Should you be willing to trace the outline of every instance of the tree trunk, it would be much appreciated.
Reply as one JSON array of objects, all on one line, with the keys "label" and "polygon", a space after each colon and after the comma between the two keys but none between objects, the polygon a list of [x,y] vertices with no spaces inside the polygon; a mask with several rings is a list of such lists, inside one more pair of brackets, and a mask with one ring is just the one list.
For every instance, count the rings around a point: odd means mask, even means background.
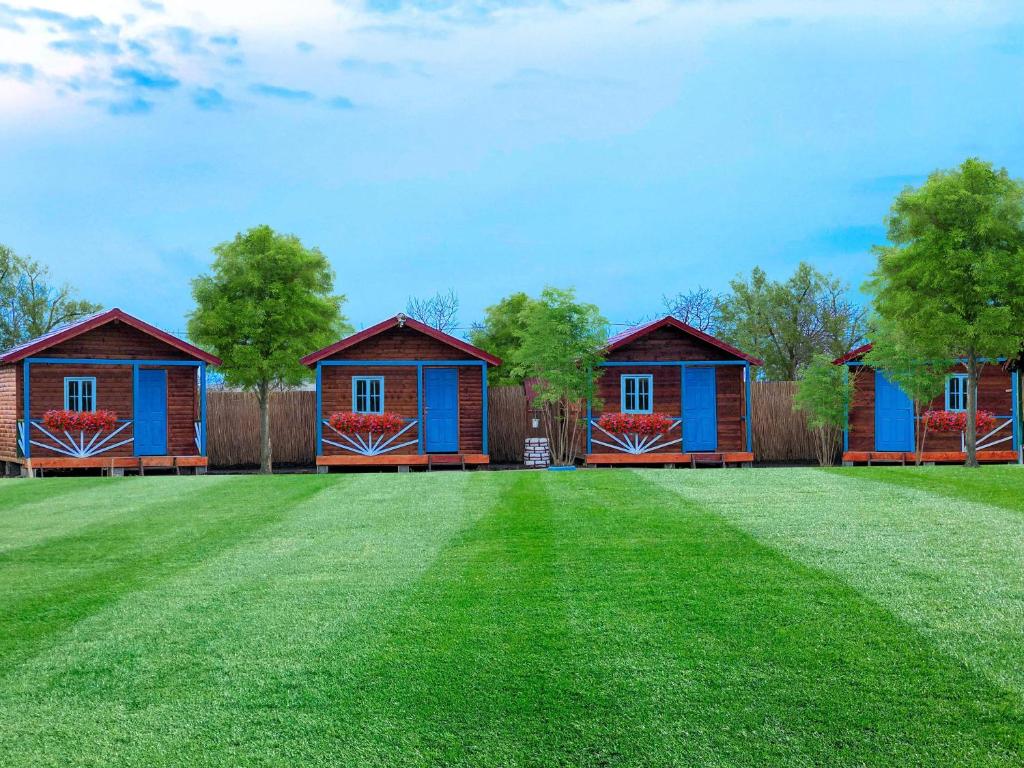
[{"label": "tree trunk", "polygon": [[272,449],[270,431],[270,383],[262,383],[258,386],[257,395],[259,405],[260,427],[260,466],[259,473],[264,474],[272,474]]},{"label": "tree trunk", "polygon": [[552,465],[559,465],[559,455],[556,437],[557,437],[557,419],[553,412],[555,410],[552,404],[544,403],[542,414],[545,432],[548,442],[548,447]]},{"label": "tree trunk", "polygon": [[913,403],[914,411],[914,424],[915,460],[915,466],[920,466],[922,462],[923,448],[923,442],[920,412],[920,405],[919,401],[915,399]]},{"label": "tree trunk", "polygon": [[976,453],[977,437],[977,399],[978,377],[978,365],[977,356],[974,350],[970,349],[967,356],[968,381],[967,386],[967,420],[965,432],[966,446],[966,454],[965,467],[979,467]]}]

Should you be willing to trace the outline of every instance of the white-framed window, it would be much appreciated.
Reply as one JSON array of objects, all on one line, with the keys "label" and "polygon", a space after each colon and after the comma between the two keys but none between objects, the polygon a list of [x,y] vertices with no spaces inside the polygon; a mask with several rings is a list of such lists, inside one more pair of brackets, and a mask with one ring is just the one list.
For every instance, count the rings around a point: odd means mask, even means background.
[{"label": "white-framed window", "polygon": [[353,393],[352,400],[352,408],[354,413],[381,414],[384,410],[384,376],[355,376],[352,380]]},{"label": "white-framed window", "polygon": [[80,412],[96,410],[96,377],[64,377],[64,410]]},{"label": "white-framed window", "polygon": [[653,412],[653,374],[623,374],[621,378],[621,412],[643,414]]},{"label": "white-framed window", "polygon": [[947,377],[945,394],[946,408],[947,411],[967,411],[968,374],[953,374]]}]

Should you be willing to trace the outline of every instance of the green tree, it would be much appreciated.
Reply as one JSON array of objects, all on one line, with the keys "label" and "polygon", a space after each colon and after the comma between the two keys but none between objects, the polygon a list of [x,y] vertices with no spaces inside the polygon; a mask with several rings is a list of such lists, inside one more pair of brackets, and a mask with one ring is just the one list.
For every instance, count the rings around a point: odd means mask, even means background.
[{"label": "green tree", "polygon": [[100,305],[75,298],[74,290],[67,284],[55,284],[47,268],[36,260],[16,254],[10,247],[0,244],[0,350],[4,349],[46,333],[58,326],[78,319],[101,309]]},{"label": "green tree", "polygon": [[947,374],[954,361],[941,359],[940,353],[917,340],[902,333],[900,327],[876,318],[872,324],[872,349],[865,355],[864,362],[872,367],[885,372],[886,378],[898,387],[912,401],[914,409],[916,464],[920,465],[927,436],[927,425],[922,425],[921,411],[933,400],[944,392]]},{"label": "green tree", "polygon": [[582,403],[595,397],[597,380],[600,374],[599,364],[603,359],[607,322],[595,305],[577,302],[574,290],[546,287],[538,300],[529,302],[523,311],[524,324],[519,333],[521,342],[513,357],[518,376],[537,378],[537,394],[534,405],[541,408],[553,461],[560,465],[572,465],[576,458],[582,420]]},{"label": "green tree", "polygon": [[305,248],[296,236],[279,234],[265,224],[239,234],[233,240],[216,245],[211,274],[193,279],[192,288],[196,306],[188,321],[189,336],[197,343],[209,348],[224,361],[220,369],[227,384],[255,393],[260,409],[260,472],[272,472],[269,403],[271,390],[299,385],[310,378],[309,370],[299,362],[301,357],[334,341],[351,329],[340,312],[345,297],[333,293],[333,270],[318,248]]},{"label": "green tree", "polygon": [[731,291],[721,298],[718,307],[718,335],[728,342],[766,361],[762,372],[771,380],[795,380],[804,366],[819,352],[838,357],[862,341],[865,329],[866,311],[847,298],[849,285],[802,262],[785,282],[771,281],[762,269],[756,267],[748,278],[738,277],[730,282]]},{"label": "green tree", "polygon": [[491,367],[488,381],[491,386],[523,384],[523,377],[518,366],[514,363],[521,345],[526,321],[525,311],[533,300],[523,292],[516,292],[504,298],[497,303],[486,308],[484,322],[475,326],[470,332],[470,340],[472,344],[497,356],[509,364]]},{"label": "green tree", "polygon": [[802,368],[794,397],[794,408],[804,413],[815,434],[817,459],[821,466],[833,465],[837,451],[839,438],[846,424],[848,409],[852,396],[854,376],[850,375],[845,366],[834,365],[830,355],[820,354],[814,356],[808,364]]},{"label": "green tree", "polygon": [[1010,177],[1005,169],[995,170],[991,164],[972,157],[953,170],[934,172],[920,188],[907,188],[896,197],[887,220],[889,245],[877,247],[878,264],[865,288],[874,296],[874,309],[886,325],[937,361],[963,359],[968,373],[967,401],[966,466],[978,466],[976,451],[977,383],[982,360],[1018,353],[1024,340],[1024,184]]}]

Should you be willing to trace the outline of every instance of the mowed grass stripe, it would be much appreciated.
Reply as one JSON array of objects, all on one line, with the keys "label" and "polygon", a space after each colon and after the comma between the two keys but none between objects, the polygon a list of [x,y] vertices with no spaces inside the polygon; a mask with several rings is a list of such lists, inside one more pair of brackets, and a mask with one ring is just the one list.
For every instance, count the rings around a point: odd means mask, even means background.
[{"label": "mowed grass stripe", "polygon": [[907,467],[882,467],[835,468],[828,470],[849,479],[876,481],[896,486],[923,491],[932,495],[945,497],[953,501],[963,501],[999,507],[1024,518],[1024,468],[1016,465],[985,465],[980,468],[968,468],[959,466]]},{"label": "mowed grass stripe", "polygon": [[[92,486],[58,502],[74,509],[67,536],[52,535],[32,545],[0,553],[0,589],[6,597],[4,610],[0,615],[0,670],[10,672],[17,660],[42,650],[48,639],[130,593],[194,567],[219,552],[254,535],[257,530],[281,520],[291,506],[309,498],[325,486],[322,479],[305,477],[304,482],[277,482],[272,478],[236,478],[231,481],[200,478],[156,478],[149,480],[109,481],[105,489]],[[93,524],[82,523],[90,509],[96,515]],[[31,528],[32,504],[24,513]],[[47,489],[41,480],[37,490],[42,495]]]},{"label": "mowed grass stripe", "polygon": [[[1024,701],[1024,515],[999,506],[953,498],[945,491],[935,494],[894,482],[878,482],[876,473],[855,468],[841,472],[812,469],[760,470],[756,473],[699,471],[692,473],[641,471],[640,476],[710,510],[781,552],[808,565],[834,573],[864,595],[881,604],[951,653]],[[1014,468],[991,467],[973,471],[999,482],[1016,484],[1024,506],[1024,475]],[[914,473],[925,470],[899,469]]]},{"label": "mowed grass stripe", "polygon": [[[131,508],[147,504],[152,500],[153,489],[149,483],[139,483],[136,478],[48,478],[39,482],[18,480],[0,483],[0,554],[24,546],[31,546],[51,537],[65,537],[76,529],[97,524],[110,517],[118,518]],[[215,483],[227,481],[228,477],[204,478],[204,482]],[[175,492],[189,492],[178,487]]]},{"label": "mowed grass stripe", "polygon": [[[42,756],[59,757],[68,738],[82,744],[69,764],[165,765],[293,765],[300,757],[305,765],[330,765],[339,730],[347,732],[347,719],[361,714],[339,708],[339,692],[351,688],[363,658],[377,651],[373,639],[402,603],[405,590],[411,589],[449,539],[487,511],[498,490],[472,474],[415,476],[369,475],[324,478],[321,490],[283,511],[283,518],[234,548],[214,554],[196,568],[137,591],[85,621],[44,657],[21,666],[17,678],[7,682],[10,706],[0,731],[0,755],[8,750],[29,764]],[[275,478],[303,484],[308,478]],[[50,724],[43,732],[35,726],[40,721]]]},{"label": "mowed grass stripe", "polygon": [[618,689],[609,699],[629,702],[629,711],[616,713],[616,727],[625,722],[633,728],[621,742],[626,750],[642,742],[649,754],[682,757],[681,764],[828,765],[1012,765],[1022,760],[1022,716],[1015,699],[945,655],[914,629],[831,574],[801,565],[703,509],[700,504],[654,488],[642,476],[611,471],[579,474],[562,482],[561,527],[567,578],[571,575],[579,648],[591,648],[593,680]]}]

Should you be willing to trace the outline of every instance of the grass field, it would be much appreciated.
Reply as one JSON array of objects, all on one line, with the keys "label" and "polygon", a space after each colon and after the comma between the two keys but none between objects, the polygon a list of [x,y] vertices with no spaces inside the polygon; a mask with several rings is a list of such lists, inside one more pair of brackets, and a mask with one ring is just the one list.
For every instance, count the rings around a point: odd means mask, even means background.
[{"label": "grass field", "polygon": [[501,472],[319,476],[80,479],[0,482],[0,763],[6,766],[409,765],[947,766],[1024,764],[1024,469],[920,469]]}]

